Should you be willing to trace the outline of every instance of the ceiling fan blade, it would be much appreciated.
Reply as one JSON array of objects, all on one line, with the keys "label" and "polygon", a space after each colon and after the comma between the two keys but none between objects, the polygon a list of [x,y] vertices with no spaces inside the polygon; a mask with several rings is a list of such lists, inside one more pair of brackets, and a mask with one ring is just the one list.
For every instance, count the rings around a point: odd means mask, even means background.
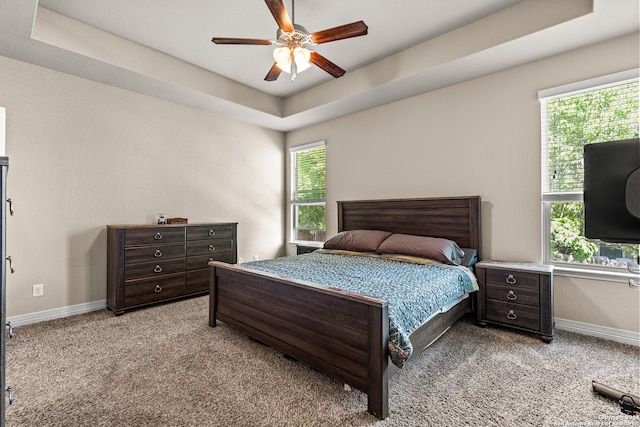
[{"label": "ceiling fan blade", "polygon": [[333,77],[338,78],[345,74],[345,70],[341,68],[324,57],[316,52],[311,52],[310,62],[314,64],[325,71],[333,76]]},{"label": "ceiling fan blade", "polygon": [[232,44],[253,45],[271,45],[272,43],[270,40],[264,39],[235,38],[213,37],[212,42],[216,44]]},{"label": "ceiling fan blade", "polygon": [[362,21],[358,21],[352,23],[316,32],[311,35],[311,39],[315,44],[319,44],[354,37],[362,36],[368,34],[368,26]]},{"label": "ceiling fan blade", "polygon": [[294,27],[288,13],[282,0],[265,0],[265,1],[277,24],[280,29],[284,32],[290,33],[294,31]]},{"label": "ceiling fan blade", "polygon": [[266,81],[275,81],[279,76],[282,71],[280,67],[278,67],[277,63],[274,62],[274,63],[264,79]]}]

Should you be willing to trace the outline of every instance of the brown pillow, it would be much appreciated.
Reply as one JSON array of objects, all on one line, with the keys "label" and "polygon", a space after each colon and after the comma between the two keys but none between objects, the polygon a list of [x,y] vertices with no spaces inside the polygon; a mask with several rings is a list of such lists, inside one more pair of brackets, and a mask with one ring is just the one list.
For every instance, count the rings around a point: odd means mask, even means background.
[{"label": "brown pillow", "polygon": [[442,238],[427,237],[402,234],[394,234],[389,237],[378,247],[377,252],[381,254],[401,254],[427,258],[448,264],[458,265],[462,260],[464,253],[454,241],[449,240]]},{"label": "brown pillow", "polygon": [[383,241],[393,233],[376,230],[352,230],[341,232],[324,243],[324,249],[333,249],[366,252],[375,252]]}]

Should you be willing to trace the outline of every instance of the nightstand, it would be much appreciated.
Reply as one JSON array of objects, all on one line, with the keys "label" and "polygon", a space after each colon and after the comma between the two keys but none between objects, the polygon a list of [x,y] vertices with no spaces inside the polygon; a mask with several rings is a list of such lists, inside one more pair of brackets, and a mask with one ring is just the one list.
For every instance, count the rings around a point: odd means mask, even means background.
[{"label": "nightstand", "polygon": [[488,323],[493,323],[535,333],[544,341],[551,342],[554,334],[553,309],[553,267],[548,265],[491,261],[481,261],[475,265],[479,287],[476,316],[479,325],[484,327]]},{"label": "nightstand", "polygon": [[323,246],[319,246],[300,244],[296,244],[296,254],[299,255],[315,251],[316,250],[321,248]]}]

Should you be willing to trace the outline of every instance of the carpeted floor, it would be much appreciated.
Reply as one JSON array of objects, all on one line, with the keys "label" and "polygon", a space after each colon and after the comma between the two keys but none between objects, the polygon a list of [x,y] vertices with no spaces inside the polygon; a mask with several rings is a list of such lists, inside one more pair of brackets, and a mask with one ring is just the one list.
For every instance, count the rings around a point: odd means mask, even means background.
[{"label": "carpeted floor", "polygon": [[106,310],[14,329],[16,336],[7,343],[7,384],[13,388],[16,401],[6,409],[6,426],[464,426],[640,426],[640,416],[626,417],[616,403],[594,395],[590,388],[593,379],[615,388],[640,395],[640,348],[560,331],[549,345],[533,336],[493,327],[481,328],[465,318],[390,380],[390,416],[382,422],[366,412],[366,395],[356,391],[347,391],[338,383],[253,341],[224,325],[211,329],[207,323],[207,296],[135,311],[116,317]]}]

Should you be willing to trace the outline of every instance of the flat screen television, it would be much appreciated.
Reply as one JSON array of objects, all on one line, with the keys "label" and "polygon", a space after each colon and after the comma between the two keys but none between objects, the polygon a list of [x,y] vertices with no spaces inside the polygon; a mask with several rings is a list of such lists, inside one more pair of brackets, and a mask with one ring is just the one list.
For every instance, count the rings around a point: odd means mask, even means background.
[{"label": "flat screen television", "polygon": [[592,239],[599,239],[607,242],[624,243],[640,243],[640,138],[589,144],[584,146],[584,199],[585,221],[585,237]]}]

